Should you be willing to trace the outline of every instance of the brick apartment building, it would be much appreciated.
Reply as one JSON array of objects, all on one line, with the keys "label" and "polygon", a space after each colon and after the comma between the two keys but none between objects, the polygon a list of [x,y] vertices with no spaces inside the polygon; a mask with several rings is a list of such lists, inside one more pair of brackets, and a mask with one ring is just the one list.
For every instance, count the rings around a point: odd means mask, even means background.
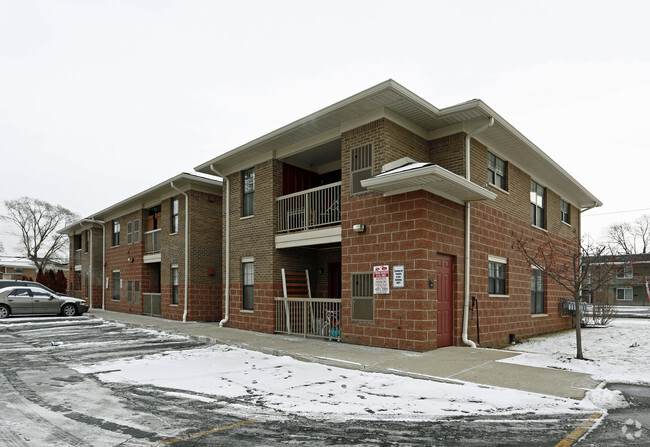
[{"label": "brick apartment building", "polygon": [[[606,263],[613,264],[615,272],[612,272],[611,278],[603,288],[592,292],[586,291],[587,299],[593,303],[598,304],[606,304],[618,306],[650,306],[650,254],[626,254],[604,257]],[[600,261],[595,262],[591,261],[594,267],[599,265]]]},{"label": "brick apartment building", "polygon": [[221,268],[221,240],[222,194],[220,181],[183,173],[70,225],[61,231],[70,237],[70,274],[69,287],[71,295],[87,299],[91,307],[128,313],[145,314],[186,321],[215,321],[221,318],[222,273]]},{"label": "brick apartment building", "polygon": [[[423,351],[449,345],[471,344],[477,337],[475,321],[479,316],[481,346],[504,345],[512,334],[521,337],[572,327],[570,319],[561,315],[558,303],[565,293],[540,271],[532,269],[512,246],[514,234],[575,241],[574,232],[580,233],[581,211],[602,203],[509,123],[478,99],[440,110],[390,79],[197,166],[196,171],[224,178],[223,244],[220,249],[224,282],[224,325],[243,329],[336,338],[349,343]],[[307,272],[306,291],[293,297],[284,272]]]}]

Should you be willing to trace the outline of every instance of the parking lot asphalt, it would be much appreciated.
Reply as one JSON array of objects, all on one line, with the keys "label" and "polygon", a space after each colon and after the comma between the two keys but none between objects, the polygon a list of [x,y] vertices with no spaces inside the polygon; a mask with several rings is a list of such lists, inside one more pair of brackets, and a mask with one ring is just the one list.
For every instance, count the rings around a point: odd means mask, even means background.
[{"label": "parking lot asphalt", "polygon": [[96,309],[91,309],[88,315],[131,326],[186,336],[203,341],[228,345],[279,356],[289,356],[299,360],[358,370],[399,375],[428,380],[457,383],[469,382],[574,399],[583,399],[587,391],[597,388],[599,383],[586,374],[554,369],[516,365],[499,361],[520,354],[501,350],[452,346],[425,352],[417,352],[361,346],[325,340],[255,332],[219,326],[217,322],[184,322],[141,315],[121,313]]}]

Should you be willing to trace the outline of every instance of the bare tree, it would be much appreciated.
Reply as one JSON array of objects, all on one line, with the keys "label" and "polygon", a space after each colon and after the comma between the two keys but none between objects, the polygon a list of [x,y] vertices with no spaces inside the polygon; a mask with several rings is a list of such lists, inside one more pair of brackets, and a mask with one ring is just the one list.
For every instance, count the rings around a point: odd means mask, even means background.
[{"label": "bare tree", "polygon": [[67,243],[67,236],[56,233],[68,223],[79,218],[77,214],[59,205],[53,205],[42,200],[26,197],[15,200],[5,200],[4,204],[9,213],[1,218],[18,226],[21,243],[20,247],[24,251],[24,255],[31,260],[39,271],[44,271],[45,267]]},{"label": "bare tree", "polygon": [[612,246],[613,251],[622,254],[641,254],[650,252],[650,216],[644,215],[635,220],[633,223],[626,222],[612,225],[607,228],[607,237],[608,241]]},{"label": "bare tree", "polygon": [[581,295],[584,288],[592,291],[599,290],[606,286],[616,274],[617,265],[612,262],[603,262],[603,259],[611,260],[609,247],[588,241],[581,242],[575,231],[573,240],[554,239],[548,234],[535,238],[529,238],[522,235],[513,234],[514,240],[513,247],[521,253],[530,266],[543,271],[547,278],[562,287],[572,297],[576,332],[576,358],[584,359],[582,349],[581,322],[582,318],[581,305]]}]

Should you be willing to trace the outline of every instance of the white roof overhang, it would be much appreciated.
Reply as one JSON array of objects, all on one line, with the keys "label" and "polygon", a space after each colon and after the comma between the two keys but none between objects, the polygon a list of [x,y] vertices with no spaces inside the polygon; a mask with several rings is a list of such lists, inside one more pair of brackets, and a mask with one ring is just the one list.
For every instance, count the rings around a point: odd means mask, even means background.
[{"label": "white roof overhang", "polygon": [[539,148],[483,102],[477,99],[446,108],[439,109],[392,80],[388,80],[256,139],[216,157],[196,167],[196,171],[214,175],[212,167],[221,175],[228,175],[262,160],[278,158],[289,148],[296,150],[309,142],[327,142],[346,130],[383,117],[396,123],[429,140],[461,132],[469,132],[487,119],[494,118],[494,125],[473,137],[487,146],[491,151],[520,168],[541,184],[552,189],[564,199],[580,209],[601,206],[601,202]]},{"label": "white roof overhang", "polygon": [[468,202],[488,200],[494,200],[498,195],[481,187],[437,165],[416,163],[395,169],[361,181],[361,185],[371,191],[382,193],[386,196],[418,190],[424,190],[445,198],[460,204],[464,204]]},{"label": "white roof overhang", "polygon": [[58,233],[71,235],[79,233],[84,230],[95,227],[101,227],[105,221],[119,217],[125,214],[156,205],[160,203],[162,199],[177,195],[178,191],[171,186],[172,181],[174,186],[182,191],[195,190],[204,192],[218,196],[222,196],[222,181],[203,177],[192,174],[182,173],[172,178],[171,178],[115,204],[110,206],[83,219],[77,221],[58,231]]}]

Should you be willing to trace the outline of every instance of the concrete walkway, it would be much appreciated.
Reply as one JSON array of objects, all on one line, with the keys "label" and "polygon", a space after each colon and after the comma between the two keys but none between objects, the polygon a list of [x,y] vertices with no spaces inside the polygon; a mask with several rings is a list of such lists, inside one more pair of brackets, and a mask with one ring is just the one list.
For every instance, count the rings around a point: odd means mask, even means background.
[{"label": "concrete walkway", "polygon": [[423,353],[381,348],[375,348],[296,336],[273,335],[225,327],[219,327],[218,323],[183,322],[146,316],[92,309],[89,314],[106,320],[132,326],[188,336],[203,341],[229,345],[279,356],[289,356],[302,361],[316,362],[333,366],[366,371],[401,375],[415,378],[461,384],[465,381],[480,384],[509,388],[567,398],[582,399],[587,391],[596,387],[599,383],[585,374],[553,369],[532,367],[503,363],[498,360],[520,355],[512,352],[490,349],[477,349],[466,347],[447,347]]}]

